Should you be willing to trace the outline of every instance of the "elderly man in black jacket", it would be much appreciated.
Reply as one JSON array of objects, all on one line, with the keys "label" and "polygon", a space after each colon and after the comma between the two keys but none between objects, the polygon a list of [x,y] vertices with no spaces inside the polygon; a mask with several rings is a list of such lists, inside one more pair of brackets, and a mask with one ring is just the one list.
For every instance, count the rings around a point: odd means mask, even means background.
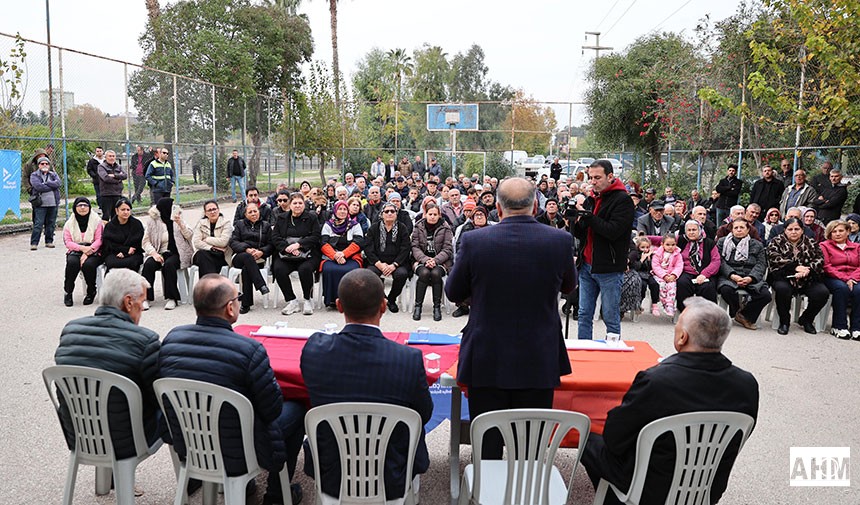
[{"label": "elderly man in black jacket", "polygon": [[[643,427],[655,420],[678,414],[708,411],[727,411],[743,413],[757,419],[759,394],[757,381],[751,374],[735,366],[720,351],[731,329],[731,321],[725,310],[702,298],[694,297],[686,300],[686,308],[681,314],[675,328],[674,345],[677,353],[664,359],[660,364],[638,373],[620,405],[609,411],[602,436],[591,434],[581,460],[596,488],[601,477],[625,492],[630,487],[639,433]],[[662,436],[656,441],[651,453],[648,478],[639,503],[643,505],[664,504],[666,500],[676,458],[674,441]],[[711,487],[710,505],[716,504],[726,489],[730,472],[739,451],[740,438],[736,436],[723,454]],[[620,503],[610,489],[603,504]]]},{"label": "elderly man in black jacket", "polygon": [[841,170],[837,168],[832,168],[829,173],[829,183],[823,184],[819,195],[812,203],[813,207],[817,209],[819,218],[825,225],[831,221],[841,218],[841,210],[848,197],[847,187],[842,184],[842,174]]},{"label": "elderly man in black jacket", "polygon": [[[140,388],[143,404],[143,422],[147,440],[150,445],[166,432],[152,384],[158,377],[159,370],[158,359],[160,346],[159,337],[156,333],[139,325],[149,283],[139,274],[127,269],[114,269],[106,276],[99,293],[102,305],[96,309],[95,315],[70,321],[62,330],[59,346],[55,353],[55,361],[57,365],[85,366],[119,374],[130,379]],[[111,436],[117,460],[134,456],[135,450],[127,400],[120,391],[111,391],[108,405]],[[60,396],[60,417],[69,450],[75,447],[74,433],[69,413],[64,400]]]},{"label": "elderly man in black jacket", "polygon": [[671,229],[675,221],[673,217],[664,215],[665,203],[660,200],[654,200],[649,205],[649,213],[640,217],[637,221],[637,231],[649,236],[662,236],[668,233]]},{"label": "elderly man in black jacket", "polygon": [[[160,373],[162,377],[182,378],[212,383],[236,391],[249,399],[254,409],[254,426],[255,450],[259,464],[270,472],[264,503],[284,503],[278,474],[286,461],[290,476],[294,475],[296,460],[304,433],[303,424],[305,409],[301,402],[285,401],[270,364],[266,349],[257,341],[234,332],[231,325],[237,321],[239,313],[239,295],[235,283],[217,274],[207,274],[194,287],[193,300],[197,316],[196,324],[180,326],[170,331],[164,339],[159,357]],[[243,454],[238,418],[234,411],[223,412],[220,431],[222,451],[225,455],[226,475],[242,475],[246,469]],[[181,458],[186,457],[185,441],[178,437],[174,442],[174,448]],[[173,435],[180,433],[178,423],[168,408],[167,415]],[[291,491],[294,504],[301,499],[301,489],[294,484]]]}]

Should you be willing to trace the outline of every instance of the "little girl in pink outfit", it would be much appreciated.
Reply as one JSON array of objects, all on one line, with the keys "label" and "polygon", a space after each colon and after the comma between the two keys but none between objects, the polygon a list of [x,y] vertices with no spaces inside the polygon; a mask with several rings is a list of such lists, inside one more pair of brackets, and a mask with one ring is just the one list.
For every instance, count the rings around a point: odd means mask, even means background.
[{"label": "little girl in pink outfit", "polygon": [[[663,238],[660,246],[652,253],[652,273],[660,288],[660,301],[667,316],[675,315],[676,282],[683,269],[683,261],[680,250],[676,246],[676,240],[673,235],[667,234]],[[652,315],[659,316],[659,304],[652,304]]]}]

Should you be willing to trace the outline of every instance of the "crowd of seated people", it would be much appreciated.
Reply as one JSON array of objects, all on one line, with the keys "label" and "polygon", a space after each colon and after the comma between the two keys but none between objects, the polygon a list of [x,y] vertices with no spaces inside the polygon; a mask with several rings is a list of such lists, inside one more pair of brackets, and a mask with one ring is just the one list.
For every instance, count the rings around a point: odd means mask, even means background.
[{"label": "crowd of seated people", "polygon": [[[296,191],[282,184],[264,201],[256,188],[249,188],[232,221],[221,214],[217,201],[205,202],[203,219],[187,225],[166,202],[150,211],[155,223],[146,228],[131,214],[131,203],[121,198],[116,204],[115,218],[87,233],[88,212],[84,201],[66,226],[69,255],[65,285],[67,305],[79,271],[87,284],[87,303],[93,303],[96,266],[138,269],[144,264],[144,275],[152,285],[156,270],[164,271],[166,308],[174,308],[179,296],[174,286],[175,271],[192,263],[200,268],[200,274],[217,273],[227,265],[242,269],[242,314],[251,310],[254,289],[266,294],[269,289],[259,271],[271,256],[271,270],[287,303],[283,314],[313,314],[312,291],[316,273],[326,306],[334,307],[339,279],[353,268],[367,268],[394,281],[386,299],[391,312],[399,310],[397,299],[404,289],[414,289],[414,318],[420,321],[425,291],[431,287],[434,320],[441,320],[442,282],[456,259],[456,241],[463,232],[499,222],[494,200],[498,179],[474,176],[443,177],[401,173],[394,167],[381,176],[345,173],[342,183],[335,177],[318,186],[303,180]],[[814,320],[833,294],[833,335],[860,340],[860,322],[848,324],[848,299],[853,301],[855,280],[842,271],[860,263],[860,251],[846,244],[860,243],[860,214],[849,214],[844,221],[833,217],[831,195],[842,195],[844,187],[837,169],[817,183],[820,196],[799,170],[787,188],[767,166],[748,206],[716,191],[708,198],[693,190],[689,199],[667,187],[659,197],[653,188],[642,190],[635,181],[623,181],[636,206],[637,217],[631,225],[629,269],[636,272],[640,282],[630,283],[625,299],[641,301],[650,293],[652,315],[674,315],[691,295],[724,300],[736,323],[753,330],[760,315],[773,299],[779,334],[788,332],[791,302],[796,295],[806,295],[810,302],[797,321],[808,333],[814,331]],[[534,184],[540,207],[537,221],[556,228],[570,229],[564,214],[573,201],[591,193],[590,183],[562,176],[557,180],[544,176]],[[826,267],[809,255],[839,255],[843,270]],[[288,277],[298,271],[303,299],[296,297]],[[459,305],[453,316],[468,315],[468,304]],[[571,296],[564,310],[576,304],[576,296]],[[832,229],[821,218],[840,225]],[[728,179],[737,172],[730,166]],[[150,289],[146,303],[154,299]],[[718,210],[722,221],[714,222]]]},{"label": "crowd of seated people", "polygon": [[[816,186],[806,182],[806,171],[798,170],[792,180],[783,183],[768,166],[763,169],[763,177],[753,185],[749,205],[739,205],[737,196],[725,199],[730,184],[722,184],[723,196],[717,191],[707,201],[695,190],[689,200],[667,188],[663,196],[671,196],[673,204],[656,197],[656,190],[649,188],[641,194],[630,180],[625,184],[637,209],[637,217],[631,227],[631,239],[628,267],[638,278],[638,282],[624,282],[623,300],[638,297],[637,311],[641,313],[643,299],[650,293],[651,311],[656,316],[683,311],[685,300],[693,295],[716,301],[721,298],[735,322],[747,329],[758,329],[756,322],[769,304],[774,304],[774,326],[779,334],[788,334],[791,322],[791,308],[797,296],[805,296],[804,310],[793,316],[806,333],[816,333],[816,320],[831,300],[831,334],[841,339],[860,340],[860,218],[858,213],[841,214],[846,192],[839,170],[825,163]],[[564,207],[571,190],[564,184],[565,192],[558,205]],[[680,275],[675,273],[674,253],[680,253]],[[714,223],[716,205],[723,220]],[[730,166],[728,180],[736,174],[736,168]],[[589,191],[585,182],[579,190]]]}]

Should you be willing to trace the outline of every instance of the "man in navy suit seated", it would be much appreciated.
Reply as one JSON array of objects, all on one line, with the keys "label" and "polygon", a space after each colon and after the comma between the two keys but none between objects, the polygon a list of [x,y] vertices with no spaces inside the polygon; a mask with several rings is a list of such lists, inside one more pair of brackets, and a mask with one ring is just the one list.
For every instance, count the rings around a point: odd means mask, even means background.
[{"label": "man in navy suit seated", "polygon": [[[572,239],[570,233],[540,224],[535,218],[538,206],[533,183],[523,178],[509,178],[499,185],[496,205],[501,221],[498,225],[472,231],[462,236],[455,263],[444,288],[451,302],[461,303],[471,299],[470,318],[464,330],[459,355],[458,382],[469,387],[469,411],[472,418],[489,411],[520,408],[552,408],[554,390],[560,383],[560,376],[571,373],[570,364],[564,342],[558,308],[558,294],[572,291],[577,280],[572,251]],[[499,430],[492,430],[485,437],[482,458],[501,459],[503,443]]]},{"label": "man in navy suit seated", "polygon": [[[338,288],[337,309],[344,314],[346,324],[340,333],[334,334],[316,333],[309,338],[303,349],[300,363],[303,378],[308,390],[312,407],[341,402],[371,402],[388,403],[410,408],[418,412],[426,425],[432,415],[433,405],[429,391],[421,351],[386,339],[379,328],[381,317],[385,313],[387,304],[382,281],[367,269],[355,269],[343,277]],[[388,500],[402,497],[405,481],[405,462],[408,449],[408,431],[402,423],[394,431],[385,461],[385,492]],[[337,446],[329,427],[323,423],[319,431],[320,467],[323,493],[338,498],[341,476]],[[410,479],[428,469],[429,457],[422,430]],[[305,473],[313,478],[313,467],[309,451],[305,450]]]}]

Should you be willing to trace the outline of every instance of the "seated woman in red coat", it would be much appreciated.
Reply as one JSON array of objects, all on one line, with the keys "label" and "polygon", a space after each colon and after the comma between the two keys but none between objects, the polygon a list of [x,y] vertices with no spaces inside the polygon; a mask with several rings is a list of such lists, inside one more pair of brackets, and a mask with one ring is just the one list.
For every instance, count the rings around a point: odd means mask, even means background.
[{"label": "seated woman in red coat", "polygon": [[[860,340],[860,244],[849,241],[849,224],[841,219],[829,223],[825,231],[825,240],[820,245],[824,258],[824,275],[822,280],[832,295],[832,326],[831,333],[838,338]],[[851,303],[851,313],[850,328],[847,319],[848,305],[849,299]]]}]

